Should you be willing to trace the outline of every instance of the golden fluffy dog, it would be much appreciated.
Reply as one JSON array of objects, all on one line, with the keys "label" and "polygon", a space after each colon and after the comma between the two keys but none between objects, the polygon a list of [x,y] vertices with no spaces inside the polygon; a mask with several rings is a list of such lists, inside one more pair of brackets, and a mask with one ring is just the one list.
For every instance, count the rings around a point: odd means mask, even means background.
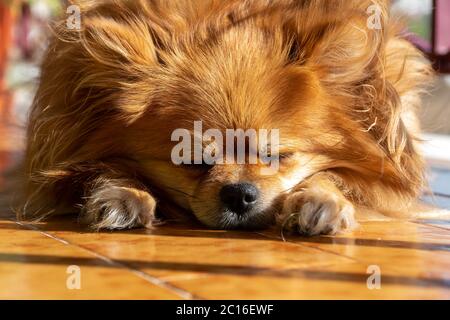
[{"label": "golden fluffy dog", "polygon": [[[261,0],[248,1],[182,0],[104,0],[100,1],[77,1],[82,17],[81,30],[68,29],[64,18],[57,24],[43,64],[40,85],[30,114],[25,158],[22,169],[20,217],[28,219],[38,219],[51,214],[79,211],[92,228],[119,229],[155,225],[157,214],[167,218],[175,214],[192,215],[211,228],[259,228],[278,223],[307,235],[333,234],[356,225],[355,207],[367,207],[383,213],[404,212],[419,194],[424,184],[423,162],[416,145],[418,130],[414,111],[420,104],[420,94],[430,74],[428,63],[412,45],[401,37],[401,30],[389,17],[389,2],[382,0]],[[204,130],[251,129],[279,129],[279,142],[276,147],[280,167],[275,175],[262,175],[260,168],[268,164],[175,164],[170,157],[176,142],[170,137],[179,127],[191,131],[195,121],[201,121]],[[378,14],[378,27],[370,28],[371,14]]]}]

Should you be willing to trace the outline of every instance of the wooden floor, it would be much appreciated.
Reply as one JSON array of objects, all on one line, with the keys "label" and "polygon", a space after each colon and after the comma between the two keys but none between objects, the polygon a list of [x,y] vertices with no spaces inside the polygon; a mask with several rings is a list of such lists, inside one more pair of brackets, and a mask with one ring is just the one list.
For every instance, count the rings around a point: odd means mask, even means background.
[{"label": "wooden floor", "polygon": [[[167,225],[153,231],[143,230],[91,233],[79,226],[75,219],[63,218],[36,225],[18,222],[4,210],[0,215],[0,298],[5,299],[214,299],[406,299],[441,298],[450,299],[450,217],[443,215],[408,221],[381,221],[363,222],[357,231],[335,237],[304,238],[289,235],[284,242],[276,230],[261,232],[236,232],[212,231],[196,226]],[[14,152],[18,147],[18,140],[10,136],[0,127],[0,169],[14,162]],[[445,206],[449,201],[446,175],[449,171],[436,171],[435,179],[440,196],[436,198],[439,205]],[[381,272],[381,288],[370,288],[366,283],[373,284],[372,270]]]},{"label": "wooden floor", "polygon": [[[356,232],[336,237],[319,237],[311,238],[289,237],[284,243],[274,230],[260,233],[212,231],[194,227],[166,226],[154,231],[138,230],[123,232],[89,233],[71,219],[61,219],[37,226],[17,222],[7,216],[0,220],[0,299],[24,298],[29,299],[255,299],[395,299],[450,298],[450,220],[438,220],[402,222],[366,222]],[[370,290],[367,285],[369,265],[381,270],[381,288]],[[80,289],[69,289],[67,282],[72,275],[70,265],[79,268]]]}]

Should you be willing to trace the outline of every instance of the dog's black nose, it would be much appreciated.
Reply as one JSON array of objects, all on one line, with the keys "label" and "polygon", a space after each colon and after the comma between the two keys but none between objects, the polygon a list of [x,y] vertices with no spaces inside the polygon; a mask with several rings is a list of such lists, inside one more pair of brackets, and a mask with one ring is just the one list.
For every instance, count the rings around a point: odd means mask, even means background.
[{"label": "dog's black nose", "polygon": [[226,208],[238,214],[243,214],[249,211],[253,208],[257,201],[259,195],[259,191],[253,184],[247,183],[239,183],[235,184],[225,185],[220,192],[220,197],[222,202]]}]

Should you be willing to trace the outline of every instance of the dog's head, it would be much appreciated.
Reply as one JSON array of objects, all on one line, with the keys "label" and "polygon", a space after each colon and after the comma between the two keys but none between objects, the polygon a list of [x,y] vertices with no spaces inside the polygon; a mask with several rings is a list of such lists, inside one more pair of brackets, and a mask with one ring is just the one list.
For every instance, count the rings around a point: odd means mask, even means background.
[{"label": "dog's head", "polygon": [[[306,66],[295,66],[290,64],[287,48],[281,43],[270,43],[270,36],[253,27],[237,29],[237,34],[229,34],[220,44],[194,51],[191,56],[182,56],[183,61],[173,66],[168,62],[165,67],[168,74],[159,96],[154,97],[152,108],[141,118],[134,123],[126,139],[135,159],[144,167],[144,171],[151,184],[163,190],[179,205],[193,212],[200,221],[212,227],[261,227],[270,223],[273,219],[277,201],[283,194],[289,192],[301,181],[329,164],[327,156],[314,151],[312,146],[337,143],[337,137],[328,132],[330,118],[326,110],[327,102],[316,73]],[[316,128],[323,128],[320,136]]]}]

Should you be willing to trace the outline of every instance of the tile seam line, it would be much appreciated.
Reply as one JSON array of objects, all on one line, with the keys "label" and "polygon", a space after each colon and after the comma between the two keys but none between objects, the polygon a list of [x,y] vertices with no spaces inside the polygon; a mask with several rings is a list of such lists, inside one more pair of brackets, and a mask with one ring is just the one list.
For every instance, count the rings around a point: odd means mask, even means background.
[{"label": "tile seam line", "polygon": [[139,277],[152,284],[165,289],[177,295],[183,299],[188,300],[198,300],[202,298],[189,292],[175,286],[170,283],[148,274],[145,272],[122,263],[118,262],[113,259],[104,256],[97,252],[83,246],[76,244],[74,244],[64,239],[51,234],[44,231],[34,226],[11,219],[9,220],[27,229],[32,230],[61,243],[74,247],[79,248],[84,251],[89,253],[100,259],[110,265],[116,266],[129,272]]},{"label": "tile seam line", "polygon": [[437,228],[437,229],[446,231],[450,233],[450,229],[449,229],[442,227],[438,226],[425,223],[418,222],[414,221],[410,221],[410,222],[421,226],[425,226],[433,228]]},{"label": "tile seam line", "polygon": [[427,192],[423,194],[426,196],[432,196],[440,198],[446,198],[446,199],[450,198],[450,194],[449,194],[442,192],[436,192],[432,191],[434,192]]},{"label": "tile seam line", "polygon": [[[339,257],[348,259],[352,261],[353,262],[357,262],[362,263],[364,262],[359,260],[353,257],[347,256],[349,255],[342,254],[332,251],[314,246],[304,245],[306,244],[290,241],[287,238],[285,242],[295,245],[310,249],[314,249],[323,252],[334,255]],[[277,237],[278,236],[272,236],[266,235],[261,233],[260,235],[270,239],[276,239],[280,241],[280,242],[284,242],[283,241],[282,239]]]}]

